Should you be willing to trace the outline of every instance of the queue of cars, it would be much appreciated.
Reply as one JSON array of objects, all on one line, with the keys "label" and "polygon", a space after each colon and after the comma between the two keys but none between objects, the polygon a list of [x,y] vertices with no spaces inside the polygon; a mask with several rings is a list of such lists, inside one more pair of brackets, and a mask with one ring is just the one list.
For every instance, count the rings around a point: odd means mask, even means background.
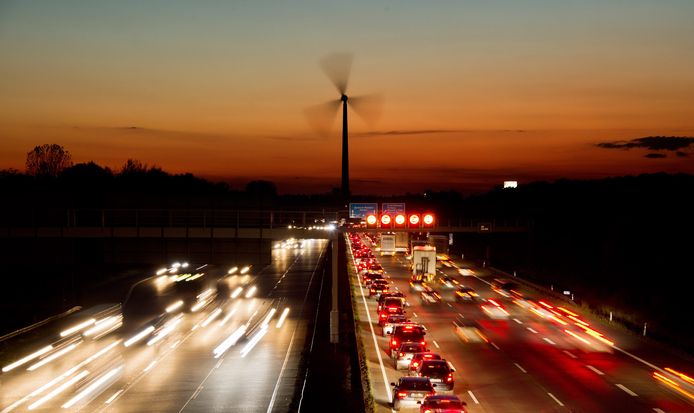
[{"label": "queue of cars", "polygon": [[[465,405],[458,397],[452,394],[455,383],[452,366],[439,354],[430,351],[427,345],[425,326],[408,319],[406,308],[409,304],[404,293],[396,290],[369,248],[359,234],[350,234],[352,251],[361,284],[368,290],[369,297],[378,300],[377,309],[377,319],[383,336],[388,337],[387,349],[396,370],[404,372],[403,376],[391,384],[393,388],[392,408],[397,411],[404,407],[419,407],[421,412],[466,412]],[[417,293],[422,304],[435,304],[441,301],[441,295],[426,283],[420,280],[411,280],[410,290]],[[459,286],[451,282],[452,288],[457,290]]]}]

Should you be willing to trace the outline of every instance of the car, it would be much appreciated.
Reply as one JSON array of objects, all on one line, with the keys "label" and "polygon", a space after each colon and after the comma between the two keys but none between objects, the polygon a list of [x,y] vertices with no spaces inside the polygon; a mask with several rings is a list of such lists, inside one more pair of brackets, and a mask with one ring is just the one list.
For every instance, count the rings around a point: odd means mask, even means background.
[{"label": "car", "polygon": [[456,395],[443,395],[435,394],[425,397],[420,403],[420,413],[467,413],[466,402],[461,401]]},{"label": "car", "polygon": [[454,333],[462,340],[467,343],[477,343],[484,342],[490,342],[482,332],[482,328],[477,321],[466,319],[459,319],[453,322],[454,328]]},{"label": "car", "polygon": [[410,290],[414,292],[419,292],[424,290],[427,286],[426,282],[422,279],[421,278],[419,279],[411,279],[409,283],[410,286]]},{"label": "car", "polygon": [[475,291],[475,290],[469,287],[463,286],[459,286],[455,292],[456,300],[460,302],[474,302],[479,299],[479,295]]},{"label": "car", "polygon": [[369,298],[374,296],[377,298],[384,292],[388,291],[390,287],[390,283],[384,279],[374,279],[371,284],[369,290]]},{"label": "car", "polygon": [[497,319],[504,319],[509,317],[509,313],[501,304],[496,301],[492,299],[488,299],[484,305],[483,303],[480,307],[490,318]]},{"label": "car", "polygon": [[396,325],[391,333],[389,342],[391,358],[395,358],[398,349],[403,342],[418,342],[425,346],[427,341],[423,338],[426,334],[424,326],[407,323],[402,325]]},{"label": "car", "polygon": [[441,285],[441,287],[450,289],[454,289],[460,283],[452,277],[447,275],[443,275],[438,277],[438,281]]},{"label": "car", "polygon": [[414,375],[416,370],[419,366],[423,360],[440,360],[443,358],[439,354],[428,351],[429,352],[425,352],[415,353],[412,358],[408,367],[410,375]]},{"label": "car", "polygon": [[406,316],[407,315],[401,314],[388,314],[382,318],[379,315],[379,323],[382,327],[382,336],[386,336],[392,333],[395,326],[401,324],[405,323],[409,321]]},{"label": "car", "polygon": [[362,276],[362,280],[363,284],[365,287],[369,287],[373,280],[378,279],[384,279],[385,281],[385,277],[381,274],[379,273],[367,272]]},{"label": "car", "polygon": [[404,294],[400,292],[395,292],[389,291],[380,295],[378,303],[377,310],[379,313],[383,308],[385,306],[395,306],[404,307],[406,304],[406,300]]},{"label": "car", "polygon": [[500,278],[495,278],[497,279],[492,280],[491,286],[494,291],[506,298],[510,298],[514,295],[520,295],[517,290],[519,285],[512,281]]},{"label": "car", "polygon": [[439,293],[432,289],[427,287],[427,288],[420,292],[420,298],[422,305],[436,304],[440,303],[442,299]]},{"label": "car", "polygon": [[403,376],[405,377],[400,377],[397,383],[393,382],[390,383],[393,388],[393,393],[392,406],[393,410],[398,411],[403,407],[418,407],[423,400],[427,397],[435,394],[435,388],[428,377],[413,377]]},{"label": "car", "polygon": [[383,326],[385,323],[388,317],[394,315],[405,315],[405,310],[401,307],[384,307],[384,308],[379,314],[378,321],[379,319],[379,325]]},{"label": "car", "polygon": [[396,370],[407,369],[414,354],[428,351],[424,345],[419,342],[403,342],[398,350],[395,358],[394,363]]},{"label": "car", "polygon": [[432,381],[430,382],[437,385],[437,391],[452,391],[455,383],[453,375],[454,370],[452,369],[450,365],[444,358],[440,360],[423,360],[416,369],[414,373],[416,376],[423,377],[427,377]]}]

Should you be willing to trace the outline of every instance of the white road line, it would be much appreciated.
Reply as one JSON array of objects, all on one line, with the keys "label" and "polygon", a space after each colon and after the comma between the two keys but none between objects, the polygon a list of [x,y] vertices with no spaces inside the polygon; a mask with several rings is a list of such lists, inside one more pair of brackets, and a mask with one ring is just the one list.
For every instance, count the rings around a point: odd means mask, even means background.
[{"label": "white road line", "polygon": [[465,318],[463,314],[459,313],[458,314],[461,318]]},{"label": "white road line", "polygon": [[566,350],[564,350],[563,353],[564,353],[570,357],[574,359],[577,359],[578,357],[572,353]]},{"label": "white road line", "polygon": [[372,336],[377,356],[381,370],[383,379],[384,386],[386,391],[388,401],[392,400],[392,393],[389,384],[385,369],[377,340],[373,326],[373,323],[369,311],[368,305],[364,293],[363,284],[359,283],[362,298],[368,322]]},{"label": "white road line", "polygon": [[440,348],[439,344],[434,340],[432,340],[432,343],[437,347],[435,348]]},{"label": "white road line", "polygon": [[475,396],[471,390],[468,390],[468,393],[472,399],[475,404],[480,404],[478,400]]},{"label": "white road line", "polygon": [[660,368],[646,361],[635,355],[630,353],[627,351],[620,348],[616,346],[611,347],[621,352],[638,361],[657,371],[664,372],[663,369]]},{"label": "white road line", "polygon": [[543,340],[552,345],[556,345],[557,344],[550,339],[546,337],[544,337]]},{"label": "white road line", "polygon": [[658,408],[653,408],[653,410],[657,413],[666,413],[666,412]]},{"label": "white road line", "polygon": [[417,314],[413,312],[414,313],[412,313],[414,317],[418,317],[418,315]]},{"label": "white road line", "polygon": [[218,369],[221,365],[223,361],[223,357],[222,359],[220,359],[218,363],[215,366],[216,369]]},{"label": "white road line", "polygon": [[519,368],[523,373],[527,373],[527,371],[521,366],[517,363],[514,363],[517,368],[518,366],[518,370]]},{"label": "white road line", "polygon": [[494,342],[490,342],[490,343],[496,350],[500,350],[500,349]]},{"label": "white road line", "polygon": [[604,373],[600,370],[590,365],[586,365],[587,368],[599,375],[603,375],[606,373]]},{"label": "white road line", "polygon": [[523,324],[524,323],[520,320],[516,318],[512,319],[517,323],[519,324]]},{"label": "white road line", "polygon": [[547,394],[548,394],[558,405],[563,406],[565,405],[556,397],[551,393],[548,392]]},{"label": "white road line", "polygon": [[[296,322],[282,366],[278,375],[277,381],[268,406],[267,413],[271,412],[278,392],[283,373],[285,371],[298,327],[301,322],[301,318],[303,315],[304,308],[311,288],[312,282],[326,248],[324,248],[316,261],[316,266],[312,272],[301,308],[299,312],[297,322]],[[284,273],[287,274],[293,265],[298,261],[298,256],[297,258]],[[320,302],[320,296],[318,301]]]},{"label": "white road line", "polygon": [[634,397],[638,396],[638,395],[623,385],[621,384],[615,384],[616,386],[631,396],[635,396]]},{"label": "white road line", "polygon": [[527,330],[531,331],[533,333],[538,334],[538,332],[530,327],[527,327]]},{"label": "white road line", "polygon": [[200,393],[204,387],[205,386],[199,386],[194,393],[192,397],[192,399],[196,399],[197,397]]}]

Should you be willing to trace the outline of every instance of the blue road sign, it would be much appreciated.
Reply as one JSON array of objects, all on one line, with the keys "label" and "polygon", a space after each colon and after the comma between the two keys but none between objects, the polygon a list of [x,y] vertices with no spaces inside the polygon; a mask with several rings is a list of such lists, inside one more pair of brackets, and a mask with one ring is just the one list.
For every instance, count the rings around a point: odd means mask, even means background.
[{"label": "blue road sign", "polygon": [[349,203],[349,214],[350,218],[357,218],[364,219],[367,215],[372,214],[378,214],[378,203]]},{"label": "blue road sign", "polygon": [[382,208],[381,210],[383,214],[395,215],[400,213],[405,214],[406,210],[405,207],[405,203],[382,203]]}]

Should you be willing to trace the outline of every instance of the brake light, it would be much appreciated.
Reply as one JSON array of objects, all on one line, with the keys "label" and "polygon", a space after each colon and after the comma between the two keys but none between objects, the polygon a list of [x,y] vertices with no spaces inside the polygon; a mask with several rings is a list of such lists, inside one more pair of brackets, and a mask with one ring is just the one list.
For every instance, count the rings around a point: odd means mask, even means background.
[{"label": "brake light", "polygon": [[425,353],[424,358],[431,358],[434,356],[430,354],[426,354]]},{"label": "brake light", "polygon": [[418,367],[419,363],[418,362],[414,362],[412,363],[414,368]]},{"label": "brake light", "polygon": [[429,409],[427,409],[423,411],[425,412],[423,413],[433,413],[433,411]]},{"label": "brake light", "polygon": [[422,346],[426,345],[426,342],[424,341],[419,342],[422,344],[420,345],[424,345]]},{"label": "brake light", "polygon": [[403,351],[402,353],[401,351],[399,354],[400,357],[403,357],[404,355]]},{"label": "brake light", "polygon": [[375,289],[371,288],[373,289],[370,289],[371,292],[375,292]]},{"label": "brake light", "polygon": [[391,343],[392,346],[396,346],[397,344],[397,340],[392,340]]},{"label": "brake light", "polygon": [[452,374],[449,374],[446,379],[447,382],[451,382],[453,379]]},{"label": "brake light", "polygon": [[398,392],[397,394],[398,398],[402,399],[403,398],[407,397],[407,393],[405,392]]}]

